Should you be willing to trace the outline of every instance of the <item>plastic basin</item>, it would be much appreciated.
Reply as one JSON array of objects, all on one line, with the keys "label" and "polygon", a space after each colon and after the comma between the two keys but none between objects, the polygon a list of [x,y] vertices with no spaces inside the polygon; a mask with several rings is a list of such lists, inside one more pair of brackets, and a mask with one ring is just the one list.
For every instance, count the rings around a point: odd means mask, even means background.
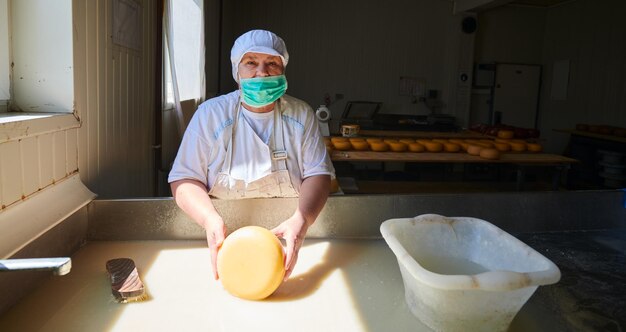
[{"label": "plastic basin", "polygon": [[468,217],[447,217],[431,214],[409,218],[384,220],[380,228],[383,237],[397,258],[404,283],[406,302],[411,311],[419,320],[436,331],[506,331],[517,313],[539,286],[557,283],[560,278],[560,271],[554,263],[524,243],[487,221]]}]

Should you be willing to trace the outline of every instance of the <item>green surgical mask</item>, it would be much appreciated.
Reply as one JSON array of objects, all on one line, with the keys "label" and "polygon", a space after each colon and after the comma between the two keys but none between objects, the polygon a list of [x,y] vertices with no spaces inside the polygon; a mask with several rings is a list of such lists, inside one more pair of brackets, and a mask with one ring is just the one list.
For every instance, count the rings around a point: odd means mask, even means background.
[{"label": "green surgical mask", "polygon": [[287,88],[287,81],[285,75],[280,75],[276,76],[259,77],[244,79],[240,79],[240,83],[243,99],[245,103],[253,107],[262,107],[270,104],[283,96]]}]

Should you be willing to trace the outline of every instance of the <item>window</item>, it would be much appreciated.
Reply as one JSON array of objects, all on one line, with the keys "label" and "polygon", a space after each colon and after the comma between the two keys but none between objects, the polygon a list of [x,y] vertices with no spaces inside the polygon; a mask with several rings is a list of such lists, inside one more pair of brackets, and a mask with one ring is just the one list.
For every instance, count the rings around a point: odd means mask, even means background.
[{"label": "window", "polygon": [[34,113],[72,113],[74,100],[73,77],[72,16],[72,0],[0,0],[0,111],[11,111]]}]

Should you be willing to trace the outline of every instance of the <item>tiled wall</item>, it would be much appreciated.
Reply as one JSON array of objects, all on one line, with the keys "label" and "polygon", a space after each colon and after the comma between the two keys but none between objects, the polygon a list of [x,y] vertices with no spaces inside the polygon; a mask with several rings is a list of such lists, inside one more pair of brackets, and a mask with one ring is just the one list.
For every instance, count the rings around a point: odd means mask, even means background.
[{"label": "tiled wall", "polygon": [[0,144],[0,205],[3,209],[57,182],[78,171],[78,132],[76,128],[37,135],[15,140],[6,141]]}]

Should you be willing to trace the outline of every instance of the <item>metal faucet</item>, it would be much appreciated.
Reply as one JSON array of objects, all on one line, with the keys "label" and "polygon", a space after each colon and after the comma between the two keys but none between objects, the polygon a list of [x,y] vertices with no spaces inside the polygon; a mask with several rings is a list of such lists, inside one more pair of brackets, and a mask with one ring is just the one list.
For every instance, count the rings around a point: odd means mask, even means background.
[{"label": "metal faucet", "polygon": [[0,272],[23,271],[38,271],[51,270],[54,275],[64,275],[70,272],[71,268],[71,258],[67,257],[54,257],[52,258],[40,258],[18,259],[12,259],[0,260]]}]

